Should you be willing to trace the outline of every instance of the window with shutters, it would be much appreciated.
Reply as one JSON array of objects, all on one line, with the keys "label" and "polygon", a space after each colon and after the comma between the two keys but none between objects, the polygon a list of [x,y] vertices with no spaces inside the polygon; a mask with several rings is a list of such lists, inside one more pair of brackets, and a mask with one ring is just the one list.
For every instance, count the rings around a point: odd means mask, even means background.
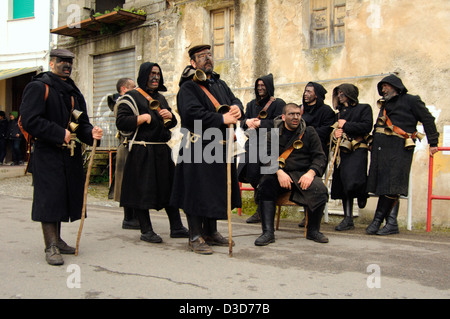
[{"label": "window with shutters", "polygon": [[211,25],[212,49],[215,60],[231,59],[234,55],[234,8],[223,8],[225,9],[216,10],[211,12]]},{"label": "window with shutters", "polygon": [[344,44],[345,40],[345,28],[346,0],[310,0],[310,32],[311,48],[318,48]]},{"label": "window with shutters", "polygon": [[12,10],[10,10],[11,14],[10,18],[14,19],[18,19],[34,17],[34,11],[35,13],[34,7],[35,1],[33,0],[13,0],[9,2],[12,6]]}]

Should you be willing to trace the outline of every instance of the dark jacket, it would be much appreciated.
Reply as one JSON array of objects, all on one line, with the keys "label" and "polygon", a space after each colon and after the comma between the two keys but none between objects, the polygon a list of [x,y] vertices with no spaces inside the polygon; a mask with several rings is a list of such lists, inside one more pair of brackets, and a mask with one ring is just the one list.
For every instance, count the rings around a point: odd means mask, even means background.
[{"label": "dark jacket", "polygon": [[[182,160],[176,166],[174,184],[171,201],[173,206],[183,209],[186,214],[217,219],[227,219],[227,179],[226,146],[219,143],[215,137],[207,138],[202,138],[205,130],[212,128],[221,133],[220,139],[225,139],[227,126],[223,124],[223,116],[216,112],[214,105],[198,84],[192,81],[195,70],[189,66],[184,70],[179,83],[180,89],[177,95],[177,105],[181,120],[182,129],[185,134],[179,156]],[[221,80],[219,74],[213,72],[212,79],[204,83],[206,88],[218,101],[222,105],[237,105],[242,111],[242,103],[234,95],[225,82]],[[241,201],[236,169],[236,165],[231,165],[232,201],[232,208],[241,207]],[[222,158],[212,162],[206,162],[202,152],[211,153],[211,146],[215,146],[223,152]],[[197,126],[201,123],[201,131],[194,131],[194,121],[198,121]],[[194,141],[190,137],[191,133],[199,134],[200,138]],[[194,158],[201,155],[201,159]]]},{"label": "dark jacket", "polygon": [[[260,119],[261,123],[260,127],[271,128],[273,123],[273,119],[282,114],[283,108],[286,104],[284,100],[275,97],[275,89],[272,74],[269,74],[259,78],[255,82],[255,94],[256,98],[251,101],[247,104],[245,113],[243,118],[240,119],[242,128],[247,130],[247,126],[245,122],[248,119],[257,118],[261,110],[265,109],[264,108],[271,98],[275,98],[275,99],[270,105],[267,110],[267,119]],[[261,99],[258,94],[257,87],[257,83],[262,80],[267,90],[268,95]]]},{"label": "dark jacket", "polygon": [[1,119],[0,122],[0,139],[5,139],[7,138],[8,124],[8,120],[6,119]]},{"label": "dark jacket", "polygon": [[[172,160],[170,147],[166,144],[158,144],[144,145],[134,144],[126,159],[121,190],[120,205],[139,209],[154,209],[159,210],[168,206],[172,187],[174,164]],[[168,142],[171,137],[171,129],[178,123],[174,114],[170,126],[165,127],[162,118],[157,110],[150,110],[148,101],[138,90],[130,90],[117,103],[117,110],[116,127],[122,131],[137,131],[135,141],[148,142]],[[160,102],[160,107],[172,112],[164,96],[157,91],[153,92],[149,91],[146,85],[149,74],[153,66],[160,66],[155,63],[142,63],[139,73],[138,83],[152,98]],[[140,114],[150,113],[152,119],[150,124],[144,123],[137,127],[137,117],[124,101],[136,102]],[[161,70],[160,88],[165,89]]]},{"label": "dark jacket", "polygon": [[18,118],[13,119],[15,120],[11,120],[8,122],[6,122],[8,126],[7,129],[7,139],[12,140],[20,139],[23,135],[18,125]]},{"label": "dark jacket", "polygon": [[307,126],[311,126],[314,127],[319,136],[324,153],[328,158],[329,149],[330,135],[332,130],[331,126],[335,123],[335,113],[332,108],[328,105],[324,103],[326,93],[327,93],[326,89],[318,83],[314,82],[309,82],[307,86],[311,85],[314,87],[317,98],[316,104],[310,106],[306,104],[303,97],[302,103],[304,108],[304,112],[302,116],[303,120],[306,122]]},{"label": "dark jacket", "polygon": [[[328,201],[328,192],[321,179],[326,167],[326,157],[321,146],[320,140],[317,133],[314,128],[307,126],[304,120],[302,119],[299,126],[294,134],[287,140],[283,136],[286,130],[281,115],[274,120],[274,128],[278,128],[280,136],[279,143],[279,156],[287,149],[292,146],[295,141],[298,140],[300,135],[304,132],[302,138],[303,146],[299,149],[294,149],[286,160],[286,164],[283,170],[292,178],[294,187],[291,193],[290,200],[295,202],[300,205],[305,205],[314,210]],[[317,174],[312,184],[307,190],[302,190],[298,183],[301,176],[308,172],[311,168]],[[271,149],[271,136],[269,133],[268,140],[268,149]]]},{"label": "dark jacket", "polygon": [[[335,161],[331,191],[331,198],[334,199],[365,197],[366,195],[368,152],[368,148],[359,148],[351,152],[340,152],[340,157],[339,166]],[[343,84],[333,89],[333,106],[338,110],[337,119],[344,119],[346,122],[343,127],[344,133],[351,139],[362,139],[371,132],[373,121],[373,113],[370,105],[359,103],[358,97],[359,91],[357,87],[351,84]],[[343,105],[338,102],[337,93],[340,89],[350,100],[348,106]]]},{"label": "dark jacket", "polygon": [[[247,119],[257,118],[259,114],[265,107],[269,100],[273,100],[267,110],[267,117],[264,119],[260,119],[260,128],[264,128],[269,129],[273,127],[273,119],[282,114],[283,109],[286,104],[285,101],[279,98],[275,98],[275,90],[272,73],[259,78],[255,82],[255,92],[256,98],[251,101],[247,104],[245,114],[241,120],[241,126],[244,130],[248,129],[246,122]],[[259,182],[261,176],[260,171],[260,166],[259,155],[257,163],[250,163],[250,149],[259,152],[258,141],[259,127],[255,133],[250,135],[245,145],[245,153],[240,158],[238,170],[239,178],[240,182],[249,183],[255,188]],[[261,99],[258,94],[257,88],[258,82],[262,80],[267,90],[268,95]]]},{"label": "dark jacket", "polygon": [[[77,141],[74,156],[70,156],[70,150],[60,147],[64,142],[65,130],[68,125],[72,109],[71,96],[74,97],[74,108],[84,113],[78,120],[79,126],[76,131],[77,137],[80,141],[89,145],[93,145],[92,130],[93,126],[89,122],[84,98],[72,79],[62,80],[51,72],[44,72],[34,77],[32,81],[27,85],[24,91],[20,108],[22,123],[25,130],[35,138],[32,166],[34,189],[32,212],[32,219],[36,221],[48,222],[73,221],[81,218],[84,189],[84,180],[83,161],[81,155],[81,145]],[[49,87],[48,100],[44,100],[46,83]]]},{"label": "dark jacket", "polygon": [[[408,195],[408,189],[409,177],[414,151],[405,149],[405,139],[394,135],[387,135],[375,132],[378,124],[374,124],[374,139],[372,148],[367,190],[377,195]],[[381,88],[383,83],[387,83],[396,88],[399,94],[386,101],[380,110],[379,116],[383,116],[383,109],[386,109],[387,116],[389,117],[393,124],[401,128],[408,133],[412,133],[416,131],[417,122],[422,122],[428,141],[431,146],[437,146],[439,137],[433,117],[419,96],[410,95],[400,79],[394,75],[389,75],[381,80],[378,84],[378,92],[382,95]]]},{"label": "dark jacket", "polygon": [[[378,92],[382,96],[381,87],[383,83],[388,83],[398,90],[399,94],[384,104],[387,114],[393,124],[401,128],[408,133],[412,133],[416,131],[418,122],[422,122],[427,137],[428,143],[432,146],[437,146],[439,138],[439,134],[435,124],[435,119],[429,111],[424,103],[419,96],[407,94],[408,91],[401,81],[401,79],[394,75],[389,75],[381,80],[378,84]],[[380,110],[379,116],[383,116],[383,107]],[[375,123],[375,129],[377,126]]]}]

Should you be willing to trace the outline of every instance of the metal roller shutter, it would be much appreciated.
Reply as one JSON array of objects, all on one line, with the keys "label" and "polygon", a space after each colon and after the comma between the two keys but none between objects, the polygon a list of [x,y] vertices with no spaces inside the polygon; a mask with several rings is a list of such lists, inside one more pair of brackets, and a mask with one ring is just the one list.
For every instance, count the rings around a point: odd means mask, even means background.
[{"label": "metal roller shutter", "polygon": [[113,94],[117,93],[116,84],[119,79],[124,77],[128,77],[136,81],[135,76],[135,51],[133,49],[94,56],[93,68],[93,103],[94,109],[92,123],[102,128],[104,133],[102,140],[102,148],[114,148],[118,146],[118,141],[115,137],[117,132],[114,115],[109,108],[107,102],[107,96]]}]

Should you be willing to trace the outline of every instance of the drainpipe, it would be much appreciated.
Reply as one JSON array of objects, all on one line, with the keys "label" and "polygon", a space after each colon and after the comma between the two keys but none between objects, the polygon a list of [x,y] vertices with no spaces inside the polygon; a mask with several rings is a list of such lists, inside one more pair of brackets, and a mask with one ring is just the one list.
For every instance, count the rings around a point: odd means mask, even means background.
[{"label": "drainpipe", "polygon": [[[49,30],[53,29],[56,24],[57,27],[58,7],[58,1],[56,0],[49,0]],[[44,70],[48,71],[48,67],[50,55],[50,51],[55,47],[56,47],[58,37],[54,35],[49,32],[49,37],[48,52],[47,52],[45,60],[46,60],[46,65],[44,66]],[[53,43],[53,39],[55,39],[55,43]]]},{"label": "drainpipe", "polygon": [[148,25],[149,27],[153,25],[156,26],[156,60],[159,65],[159,23],[160,22],[156,21],[154,22],[153,22]]}]

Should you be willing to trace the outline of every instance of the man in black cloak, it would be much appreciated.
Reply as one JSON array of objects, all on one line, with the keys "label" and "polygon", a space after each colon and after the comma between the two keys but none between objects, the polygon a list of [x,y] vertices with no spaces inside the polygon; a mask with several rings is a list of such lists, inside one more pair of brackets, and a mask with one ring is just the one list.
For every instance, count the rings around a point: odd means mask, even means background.
[{"label": "man in black cloak", "polygon": [[[181,127],[186,133],[179,156],[182,160],[177,162],[174,185],[171,202],[175,206],[183,209],[188,219],[190,235],[189,246],[195,253],[204,254],[212,254],[213,252],[209,245],[218,245],[227,246],[229,241],[217,231],[217,219],[227,219],[227,180],[226,145],[227,128],[229,124],[236,124],[239,118],[243,115],[241,102],[234,95],[226,83],[220,79],[220,75],[214,72],[214,64],[213,57],[210,51],[210,45],[198,45],[189,50],[191,64],[185,68],[180,80],[180,89],[177,96],[177,105],[181,120]],[[241,207],[241,200],[236,165],[231,164],[231,209]],[[215,101],[220,105],[229,105],[229,111],[222,113],[216,111]],[[196,70],[202,70],[206,75],[206,79],[193,80]],[[215,158],[211,160],[203,155],[212,155],[210,150],[214,150]],[[206,132],[215,134],[203,134]]]},{"label": "man in black cloak", "polygon": [[[179,209],[170,205],[169,201],[171,195],[174,170],[174,163],[171,156],[171,150],[167,143],[171,138],[171,129],[178,123],[163,94],[158,93],[167,91],[159,65],[155,63],[145,62],[140,67],[137,83],[139,87],[129,91],[117,101],[116,127],[123,132],[132,132],[128,140],[129,153],[125,164],[121,191],[120,206],[133,208],[139,221],[141,232],[141,240],[153,243],[162,243],[162,238],[153,231],[149,209],[160,210],[164,208],[168,216],[170,225],[170,237],[175,238],[188,237],[188,232],[181,222]],[[156,100],[159,108],[150,106],[155,104]]]},{"label": "man in black cloak", "polygon": [[[23,128],[35,139],[31,165],[32,169],[34,190],[33,195],[32,220],[41,222],[44,237],[46,258],[47,262],[52,265],[60,265],[64,263],[61,254],[75,254],[75,248],[68,246],[61,238],[61,222],[75,221],[81,218],[85,180],[81,150],[81,144],[78,140],[89,145],[93,145],[94,139],[100,140],[103,132],[100,128],[92,126],[89,121],[84,97],[70,77],[72,69],[74,54],[66,49],[55,49],[50,52],[50,67],[51,71],[38,74],[25,88],[20,109]],[[74,115],[74,110],[82,112],[77,120]],[[76,128],[68,126],[70,122],[78,124]]]},{"label": "man in black cloak", "polygon": [[[330,136],[335,119],[335,113],[331,107],[324,102],[327,91],[322,85],[316,82],[309,82],[306,86],[303,94],[302,103],[304,110],[302,117],[307,126],[312,126],[316,131],[320,139],[323,150],[328,162]],[[304,227],[306,220],[305,218],[300,222],[299,227]]]},{"label": "man in black cloak", "polygon": [[353,84],[345,83],[336,87],[333,91],[333,107],[338,110],[337,119],[338,124],[333,133],[334,141],[341,137],[340,150],[336,150],[339,155],[339,160],[335,160],[331,190],[331,199],[342,199],[344,215],[344,219],[335,229],[339,231],[349,230],[354,228],[353,217],[353,206],[354,198],[358,199],[359,208],[363,208],[367,199],[366,185],[367,181],[368,151],[368,143],[369,135],[372,129],[373,122],[372,107],[368,104],[360,103],[358,99],[359,93],[359,89]]},{"label": "man in black cloak", "polygon": [[[430,146],[429,151],[431,155],[437,152],[439,136],[435,123],[435,119],[419,96],[409,94],[401,79],[392,73],[380,81],[377,86],[379,94],[383,98],[379,100],[380,111],[373,132],[374,139],[372,149],[367,188],[368,192],[380,196],[372,223],[366,229],[367,234],[387,235],[400,233],[397,221],[398,209],[392,209],[398,201],[400,195],[408,196],[409,177],[414,151],[414,144],[418,136],[416,127],[418,122],[422,123]],[[381,223],[386,218],[387,224],[380,230]],[[410,141],[410,146],[406,147]]]},{"label": "man in black cloak", "polygon": [[[261,167],[259,143],[266,143],[259,138],[260,128],[269,129],[273,127],[273,119],[282,114],[283,107],[287,104],[283,100],[274,96],[275,89],[272,73],[258,78],[255,82],[255,92],[256,98],[251,101],[247,104],[244,116],[241,120],[241,126],[246,132],[248,136],[245,146],[245,153],[241,155],[238,169],[239,181],[245,183],[250,183],[255,190],[255,200],[258,204],[257,195],[257,189],[261,176]],[[248,223],[256,223],[260,222],[260,216],[258,207],[256,211],[252,216],[245,221]],[[253,160],[255,156],[257,160]]]}]

